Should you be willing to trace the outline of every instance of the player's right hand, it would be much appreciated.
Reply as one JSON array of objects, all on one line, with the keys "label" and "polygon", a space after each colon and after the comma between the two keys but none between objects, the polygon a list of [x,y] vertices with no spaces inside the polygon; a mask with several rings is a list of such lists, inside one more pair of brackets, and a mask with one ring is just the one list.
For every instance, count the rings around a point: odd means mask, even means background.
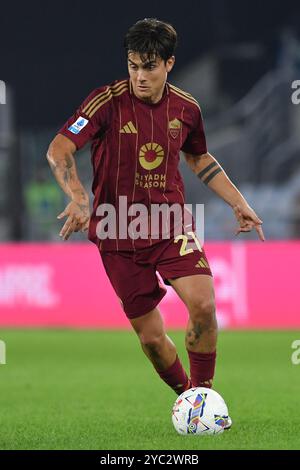
[{"label": "player's right hand", "polygon": [[242,232],[250,232],[255,229],[261,241],[265,241],[265,237],[261,226],[263,222],[257,215],[251,207],[247,204],[236,204],[233,208],[237,221],[238,220],[240,227],[237,229],[236,234],[237,235]]},{"label": "player's right hand", "polygon": [[77,202],[72,200],[66,207],[64,211],[57,216],[58,219],[63,219],[61,218],[68,217],[62,228],[59,235],[63,240],[67,240],[73,232],[84,231],[88,230],[89,225],[90,217],[89,203],[85,201],[83,202]]}]

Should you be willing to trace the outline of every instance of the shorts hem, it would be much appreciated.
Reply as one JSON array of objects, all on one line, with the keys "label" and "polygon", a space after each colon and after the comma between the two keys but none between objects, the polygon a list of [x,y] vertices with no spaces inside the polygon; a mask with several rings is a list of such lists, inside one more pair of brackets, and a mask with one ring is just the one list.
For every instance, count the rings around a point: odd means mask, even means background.
[{"label": "shorts hem", "polygon": [[126,312],[124,308],[124,311],[126,315],[129,320],[137,318],[145,315],[155,308],[160,302],[162,300],[166,293],[166,291],[164,292],[162,292],[158,298],[146,308],[142,309],[139,309],[138,312]]},{"label": "shorts hem", "polygon": [[212,272],[209,270],[206,271],[202,270],[200,271],[187,274],[173,276],[163,277],[162,275],[163,283],[169,286],[171,285],[168,279],[173,280],[180,278],[192,276],[197,275],[208,275],[212,277],[213,277]]}]

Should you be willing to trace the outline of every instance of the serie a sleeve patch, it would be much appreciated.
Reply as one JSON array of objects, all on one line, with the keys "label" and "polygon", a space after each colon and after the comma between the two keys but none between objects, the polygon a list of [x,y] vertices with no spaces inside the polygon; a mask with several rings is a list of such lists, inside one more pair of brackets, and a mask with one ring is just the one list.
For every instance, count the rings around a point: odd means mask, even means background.
[{"label": "serie a sleeve patch", "polygon": [[86,126],[89,121],[86,119],[80,116],[79,116],[77,120],[67,129],[74,134],[79,134],[84,127]]}]

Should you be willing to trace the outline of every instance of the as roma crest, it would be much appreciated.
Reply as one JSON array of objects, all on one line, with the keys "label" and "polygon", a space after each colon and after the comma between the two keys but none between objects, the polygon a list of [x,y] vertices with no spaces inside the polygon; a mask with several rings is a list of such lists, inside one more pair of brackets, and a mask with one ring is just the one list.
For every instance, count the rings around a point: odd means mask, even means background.
[{"label": "as roma crest", "polygon": [[176,118],[170,121],[169,122],[169,130],[170,134],[174,139],[177,138],[180,132],[182,124],[181,121]]}]

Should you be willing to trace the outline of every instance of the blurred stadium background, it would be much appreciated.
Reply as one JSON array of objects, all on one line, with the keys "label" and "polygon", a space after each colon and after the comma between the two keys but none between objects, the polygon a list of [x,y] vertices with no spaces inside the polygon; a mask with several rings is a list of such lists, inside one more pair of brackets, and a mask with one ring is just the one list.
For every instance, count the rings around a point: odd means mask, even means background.
[{"label": "blurred stadium background", "polygon": [[[147,6],[135,1],[118,3],[90,1],[84,2],[7,2],[0,7],[0,79],[6,90],[6,101],[0,108],[0,327],[27,327],[128,328],[128,323],[104,274],[97,251],[86,239],[86,235],[76,234],[65,244],[59,238],[60,222],[55,218],[67,202],[52,175],[45,157],[49,143],[59,128],[93,88],[127,76],[126,63],[122,47],[123,36],[134,21],[146,17],[154,17],[171,22],[180,36],[175,68],[168,80],[195,96],[202,107],[209,151],[216,157],[264,222],[265,244],[259,243],[255,232],[234,240],[235,221],[231,209],[198,181],[182,161],[181,168],[185,180],[187,203],[205,203],[205,244],[215,277],[219,324],[226,329],[294,329],[284,347],[288,370],[291,339],[299,337],[300,320],[299,276],[300,272],[300,105],[292,102],[293,82],[300,79],[300,4],[296,1],[245,1],[231,0],[191,1],[184,3],[153,1]],[[186,312],[170,289],[161,309],[168,327],[180,329],[186,322]],[[79,174],[86,188],[91,188],[91,171],[89,147],[76,154]],[[15,360],[26,353],[26,343],[20,342],[5,328],[0,338],[23,345]],[[30,440],[27,435],[27,446],[44,446],[37,440]],[[36,344],[36,354],[42,347],[42,340]],[[3,440],[3,449],[13,445]],[[274,349],[281,338],[277,334]]]}]

